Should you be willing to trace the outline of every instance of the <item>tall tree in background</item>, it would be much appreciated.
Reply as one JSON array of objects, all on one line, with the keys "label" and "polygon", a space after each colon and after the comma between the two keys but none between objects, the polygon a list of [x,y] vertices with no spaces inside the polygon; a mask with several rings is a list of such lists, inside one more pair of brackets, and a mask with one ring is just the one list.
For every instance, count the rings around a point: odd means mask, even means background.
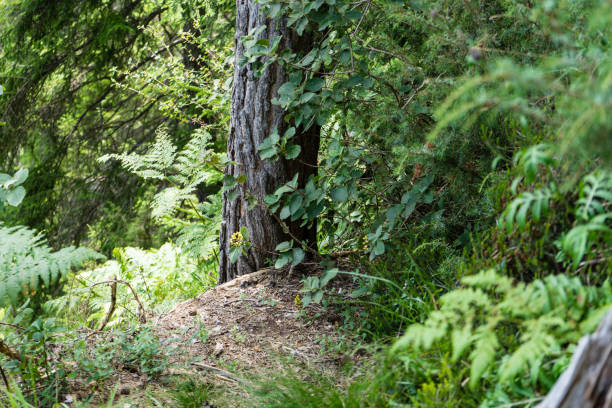
[{"label": "tall tree in background", "polygon": [[124,1],[54,1],[29,0],[20,2],[0,2],[0,9],[6,18],[0,25],[3,43],[0,53],[0,75],[6,93],[0,102],[0,160],[5,168],[30,167],[30,176],[27,182],[29,197],[16,215],[17,222],[46,231],[53,247],[82,242],[87,235],[88,226],[104,215],[104,203],[114,201],[126,212],[130,212],[139,188],[137,179],[121,173],[118,165],[102,166],[95,159],[102,154],[124,149],[137,149],[151,140],[156,128],[167,120],[159,111],[160,96],[143,97],[144,88],[135,93],[129,83],[130,77],[145,70],[163,54],[170,52],[181,43],[177,27],[172,27],[161,45],[147,30],[161,21],[168,8],[142,0]]},{"label": "tall tree in background", "polygon": [[[299,35],[287,27],[286,18],[270,19],[260,14],[260,6],[253,0],[237,0],[235,62],[231,100],[231,121],[227,147],[228,165],[225,173],[230,179],[240,181],[233,191],[224,192],[223,219],[220,235],[220,259],[219,282],[224,282],[264,267],[267,259],[274,258],[276,245],[290,238],[313,243],[317,239],[315,226],[307,227],[301,226],[297,223],[282,225],[276,214],[271,214],[263,203],[265,195],[273,193],[278,186],[291,180],[298,173],[298,187],[303,187],[309,176],[315,172],[319,145],[320,127],[313,126],[306,130],[299,128],[293,141],[302,148],[298,159],[288,160],[282,158],[275,161],[261,159],[257,147],[275,131],[282,135],[290,125],[285,119],[286,111],[271,102],[277,96],[278,90],[288,79],[285,70],[278,63],[270,64],[259,76],[253,64],[239,64],[247,49],[241,38],[258,31],[258,39],[271,45],[280,36],[279,50],[288,49],[296,53],[307,52],[313,43],[308,35]],[[230,257],[232,237],[244,227],[248,229],[249,237],[243,237],[251,242],[248,252],[232,263]]]}]

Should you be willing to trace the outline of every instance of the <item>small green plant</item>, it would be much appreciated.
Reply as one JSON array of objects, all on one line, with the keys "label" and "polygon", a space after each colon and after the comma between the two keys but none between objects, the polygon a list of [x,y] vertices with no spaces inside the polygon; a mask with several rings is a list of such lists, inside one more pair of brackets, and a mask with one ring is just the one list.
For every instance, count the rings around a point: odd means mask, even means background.
[{"label": "small green plant", "polygon": [[238,343],[243,343],[245,342],[247,337],[247,333],[244,333],[240,332],[239,328],[236,324],[235,326],[233,326],[230,332],[235,341],[240,342]]},{"label": "small green plant", "polygon": [[74,346],[74,361],[78,363],[78,368],[82,373],[88,382],[94,381],[100,388],[104,381],[110,378],[115,374],[115,370],[113,364],[116,354],[111,343],[98,343],[93,348],[83,340],[78,342]]},{"label": "small green plant", "polygon": [[213,388],[210,384],[200,382],[199,380],[189,379],[188,380],[174,384],[173,389],[170,393],[175,405],[172,405],[178,408],[200,408],[205,407],[210,400]]},{"label": "small green plant", "polygon": [[305,295],[301,298],[301,303],[305,307],[312,303],[318,304],[322,301],[325,291],[324,293],[325,288],[330,281],[337,276],[340,271],[336,268],[332,268],[324,271],[321,277],[313,276],[308,277],[303,280],[303,288],[299,291]]},{"label": "small green plant", "polygon": [[352,408],[385,407],[389,404],[388,400],[389,396],[384,390],[385,373],[376,378],[361,376],[355,378],[348,384],[341,383],[341,379],[320,372],[308,366],[289,361],[284,361],[282,369],[260,379],[255,380],[249,387],[249,401],[241,401],[250,406],[260,408]]},{"label": "small green plant", "polygon": [[201,343],[205,343],[207,342],[209,337],[209,333],[205,326],[204,322],[200,319],[196,317],[195,317],[193,321],[193,327],[196,328],[195,332],[193,337],[197,337],[198,339]]},{"label": "small green plant", "polygon": [[162,343],[151,327],[145,326],[132,331],[132,330],[125,332],[119,334],[117,344],[120,348],[117,356],[122,365],[127,369],[143,375],[149,379],[153,379],[158,377],[169,367],[169,356],[171,352],[169,348]]}]

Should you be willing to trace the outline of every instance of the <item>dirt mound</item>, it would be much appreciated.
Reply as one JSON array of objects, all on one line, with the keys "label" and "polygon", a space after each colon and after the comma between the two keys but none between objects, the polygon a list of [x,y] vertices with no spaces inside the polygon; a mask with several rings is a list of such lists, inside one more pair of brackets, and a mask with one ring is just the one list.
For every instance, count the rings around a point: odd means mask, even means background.
[{"label": "dirt mound", "polygon": [[[157,318],[158,334],[180,349],[174,358],[179,362],[186,363],[193,367],[209,370],[214,374],[227,377],[227,367],[241,371],[248,371],[252,368],[273,368],[278,360],[277,355],[289,355],[298,360],[306,361],[310,364],[315,363],[335,365],[343,360],[344,356],[330,352],[329,346],[339,341],[336,329],[341,320],[333,310],[316,305],[302,308],[299,291],[301,284],[297,276],[278,279],[273,270],[263,270],[236,279],[206,292],[195,298],[179,304],[174,310]],[[337,282],[338,287],[332,289],[334,293],[341,295],[346,293],[346,282]]]}]

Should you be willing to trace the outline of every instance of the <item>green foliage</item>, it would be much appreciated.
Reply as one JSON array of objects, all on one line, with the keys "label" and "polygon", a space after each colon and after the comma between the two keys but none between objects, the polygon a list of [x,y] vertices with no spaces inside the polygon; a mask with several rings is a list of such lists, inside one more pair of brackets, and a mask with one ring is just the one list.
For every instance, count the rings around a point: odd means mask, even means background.
[{"label": "green foliage", "polygon": [[0,210],[5,202],[14,207],[19,206],[25,197],[26,191],[22,185],[27,178],[29,173],[28,169],[21,169],[12,176],[4,173],[0,173]]},{"label": "green foliage", "polygon": [[210,394],[212,393],[212,389],[211,385],[190,378],[185,381],[179,382],[172,387],[171,394],[172,398],[175,405],[174,406],[178,408],[200,408],[205,407],[210,400]]},{"label": "green foliage", "polygon": [[187,255],[204,262],[209,261],[216,248],[219,230],[222,203],[219,194],[208,196],[206,202],[200,203],[195,195],[199,188],[218,185],[222,178],[223,155],[215,152],[211,148],[211,135],[203,129],[196,130],[191,139],[179,153],[164,129],[159,129],[155,143],[143,154],[132,153],[120,155],[116,154],[106,155],[100,158],[101,163],[114,159],[119,160],[124,168],[145,179],[152,179],[164,182],[167,186],[156,194],[151,204],[152,216],[159,222],[173,229],[178,236],[177,243],[181,244]]},{"label": "green foliage", "polygon": [[391,350],[396,353],[411,345],[419,349],[429,349],[439,342],[447,339],[452,346],[452,362],[464,361],[470,364],[469,380],[472,389],[485,377],[502,387],[509,386],[517,376],[532,376],[531,382],[537,382],[538,368],[547,360],[557,356],[567,345],[577,341],[583,334],[592,332],[612,302],[612,289],[607,281],[601,288],[584,286],[578,278],[568,278],[564,275],[551,276],[527,284],[515,282],[491,269],[461,279],[466,288],[455,289],[441,297],[439,310],[432,311],[425,323],[411,326]]},{"label": "green foliage", "polygon": [[534,222],[540,221],[541,217],[549,211],[549,203],[553,196],[554,191],[549,188],[544,188],[529,192],[527,191],[522,193],[515,199],[510,204],[502,216],[505,220],[505,227],[510,231],[515,224],[521,230],[525,229],[527,225],[529,212]]},{"label": "green foliage", "polygon": [[573,266],[577,267],[580,262],[589,251],[592,245],[598,242],[604,241],[604,248],[609,247],[612,242],[612,230],[609,226],[609,221],[612,217],[612,211],[610,211],[612,204],[612,172],[604,170],[586,175],[580,185],[579,199],[576,204],[575,213],[576,218],[580,223],[572,228],[562,239],[562,250],[569,255],[573,261]]},{"label": "green foliage", "polygon": [[104,258],[90,249],[69,247],[55,252],[48,246],[43,236],[25,227],[15,227],[11,228],[0,226],[0,242],[2,242],[0,254],[0,306],[18,306],[26,299],[36,299],[40,302],[46,300],[46,295],[50,294],[57,290],[61,280],[72,270],[83,265],[86,261]]},{"label": "green foliage", "polygon": [[166,346],[162,343],[151,327],[141,327],[137,331],[121,333],[118,339],[119,348],[117,358],[122,365],[130,371],[135,371],[149,379],[157,378],[169,367],[169,351]]},{"label": "green foliage", "polygon": [[321,277],[311,276],[304,279],[303,283],[303,287],[300,291],[306,294],[302,297],[302,302],[304,307],[308,306],[311,302],[316,304],[320,303],[323,298],[325,288],[330,281],[340,272],[337,268],[332,268],[324,271]]},{"label": "green foliage", "polygon": [[[0,307],[17,307],[26,301],[37,307],[51,295],[58,291],[61,287],[61,280],[73,269],[82,266],[86,261],[104,258],[90,249],[70,247],[55,251],[50,248],[43,236],[28,228],[19,226],[10,228],[0,224]],[[0,174],[0,205],[6,200],[11,206],[19,206],[25,195],[25,189],[21,186],[28,177],[28,169],[22,169],[12,177],[6,174]]]},{"label": "green foliage", "polygon": [[[68,325],[76,316],[90,324],[98,324],[106,314],[111,301],[107,285],[101,286],[96,283],[117,280],[128,282],[136,292],[147,311],[159,313],[168,312],[180,299],[189,299],[211,288],[216,282],[216,275],[202,275],[197,263],[191,258],[182,254],[180,249],[169,244],[167,244],[156,250],[143,250],[135,248],[124,248],[115,250],[115,260],[108,261],[100,267],[82,272],[72,278],[71,291],[65,295],[45,303],[45,310],[49,313],[65,318]],[[117,288],[117,307],[107,327],[118,327],[135,320],[139,306],[128,286],[120,283]]]},{"label": "green foliage", "polygon": [[[29,167],[31,176],[25,186],[32,198],[17,210],[9,209],[10,222],[45,231],[52,246],[64,246],[85,241],[90,226],[116,238],[116,242],[95,248],[108,255],[114,247],[131,245],[151,247],[146,236],[132,235],[133,241],[122,243],[121,236],[136,225],[143,214],[132,210],[133,203],[147,196],[151,186],[126,173],[116,164],[101,165],[96,159],[103,155],[120,151],[138,151],[140,146],[152,143],[158,126],[165,124],[172,130],[174,144],[182,148],[193,129],[202,126],[208,127],[219,147],[224,145],[228,117],[231,56],[233,42],[234,8],[231,1],[200,2],[195,0],[123,1],[58,0],[52,4],[39,0],[1,0],[0,5],[4,18],[0,24],[3,46],[0,52],[0,73],[3,89],[0,99],[0,140],[0,163],[8,168]],[[157,236],[158,230],[153,227],[150,235]],[[120,216],[127,217],[131,222],[123,222]]]},{"label": "green foliage", "polygon": [[309,367],[287,362],[285,362],[282,372],[272,373],[267,379],[255,379],[250,388],[248,404],[255,407],[268,408],[295,408],[299,407],[310,408],[320,407],[325,408],[348,408],[383,407],[387,406],[387,396],[380,385],[384,383],[381,378],[375,379],[364,375],[346,385],[340,384],[336,378],[321,373]]}]

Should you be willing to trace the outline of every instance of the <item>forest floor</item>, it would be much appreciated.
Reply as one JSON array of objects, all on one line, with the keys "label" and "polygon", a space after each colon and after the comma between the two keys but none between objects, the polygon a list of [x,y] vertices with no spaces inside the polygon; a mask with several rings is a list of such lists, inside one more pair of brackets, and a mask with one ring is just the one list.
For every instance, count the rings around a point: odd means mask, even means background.
[{"label": "forest floor", "polygon": [[[301,306],[299,290],[302,286],[300,275],[280,278],[271,270],[264,270],[241,277],[212,289],[190,300],[181,303],[168,313],[149,318],[155,333],[166,347],[170,358],[166,368],[158,380],[149,382],[137,369],[121,370],[107,389],[117,388],[116,406],[128,408],[158,406],[173,407],[171,396],[177,378],[193,379],[214,389],[224,390],[209,402],[211,407],[248,407],[240,400],[248,395],[244,391],[259,379],[265,379],[284,370],[288,362],[331,374],[348,364],[358,363],[365,356],[349,352],[354,348],[354,339],[341,328],[344,319],[334,307],[317,305]],[[335,279],[330,291],[340,298],[348,295],[352,285],[351,280]],[[96,342],[105,341],[101,336]]]}]

